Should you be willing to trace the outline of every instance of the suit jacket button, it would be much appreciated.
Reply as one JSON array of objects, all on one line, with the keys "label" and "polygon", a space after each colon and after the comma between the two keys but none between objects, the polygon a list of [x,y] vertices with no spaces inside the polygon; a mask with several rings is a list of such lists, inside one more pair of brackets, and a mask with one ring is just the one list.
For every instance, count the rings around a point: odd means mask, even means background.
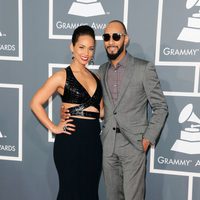
[{"label": "suit jacket button", "polygon": [[118,113],[116,112],[112,113],[115,115]]},{"label": "suit jacket button", "polygon": [[114,128],[113,126],[113,130],[116,130],[115,126]]}]

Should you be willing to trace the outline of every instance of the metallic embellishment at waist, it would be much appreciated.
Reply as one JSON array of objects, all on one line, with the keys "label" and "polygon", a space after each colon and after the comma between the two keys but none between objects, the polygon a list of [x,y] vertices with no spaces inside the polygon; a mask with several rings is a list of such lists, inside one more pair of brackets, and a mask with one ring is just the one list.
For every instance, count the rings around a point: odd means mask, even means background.
[{"label": "metallic embellishment at waist", "polygon": [[72,116],[82,116],[86,117],[99,118],[99,113],[95,112],[85,111],[80,110],[82,111],[78,110],[74,110],[69,112]]}]

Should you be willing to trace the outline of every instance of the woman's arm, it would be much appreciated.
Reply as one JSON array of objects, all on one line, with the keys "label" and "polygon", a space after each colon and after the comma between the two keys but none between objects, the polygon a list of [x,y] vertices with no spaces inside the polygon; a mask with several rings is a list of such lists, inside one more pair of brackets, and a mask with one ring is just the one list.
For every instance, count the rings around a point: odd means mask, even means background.
[{"label": "woman's arm", "polygon": [[37,117],[44,126],[52,132],[56,134],[62,133],[64,132],[69,134],[69,132],[65,131],[63,131],[63,129],[67,122],[71,122],[73,120],[68,120],[60,122],[58,125],[55,125],[49,118],[43,106],[48,100],[55,92],[63,93],[63,87],[65,83],[65,71],[63,70],[56,73],[48,79],[47,80],[39,90],[35,93],[30,102],[30,106],[32,110]]}]

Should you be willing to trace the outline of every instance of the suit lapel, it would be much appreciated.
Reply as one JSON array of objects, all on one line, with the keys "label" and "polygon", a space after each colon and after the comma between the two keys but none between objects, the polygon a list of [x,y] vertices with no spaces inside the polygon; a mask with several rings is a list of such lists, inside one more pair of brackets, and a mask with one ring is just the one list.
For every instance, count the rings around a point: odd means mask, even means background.
[{"label": "suit lapel", "polygon": [[114,106],[111,94],[109,88],[108,83],[107,79],[108,81],[108,71],[110,63],[107,63],[106,68],[105,66],[105,70],[103,74],[104,74],[104,79],[103,80],[105,87],[106,92],[105,90],[105,92],[107,95],[111,104]]}]

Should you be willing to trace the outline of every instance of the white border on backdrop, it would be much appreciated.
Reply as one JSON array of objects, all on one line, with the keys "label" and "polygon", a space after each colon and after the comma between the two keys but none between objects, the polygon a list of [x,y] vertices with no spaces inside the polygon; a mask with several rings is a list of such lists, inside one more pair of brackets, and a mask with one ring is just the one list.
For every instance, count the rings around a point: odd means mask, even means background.
[{"label": "white border on backdrop", "polygon": [[[57,35],[53,34],[53,13],[54,15],[53,10],[53,4],[54,0],[49,0],[49,39],[71,39],[71,35]],[[123,21],[123,22],[127,28],[128,20],[128,6],[129,0],[124,0]],[[96,40],[102,40],[102,36],[96,36]]]},{"label": "white border on backdrop", "polygon": [[[182,171],[170,170],[160,169],[156,169],[154,165],[155,161],[155,148],[153,147],[151,147],[150,152],[150,173],[163,174],[169,175],[184,176],[188,177],[188,199],[186,200],[192,200],[193,192],[193,178],[196,177],[200,177],[200,173],[188,172]],[[200,97],[200,93],[196,92],[171,92],[165,91],[164,94],[166,96],[172,96],[189,97],[195,97],[199,98]]]},{"label": "white border on backdrop", "polygon": [[17,157],[11,156],[0,156],[0,160],[5,160],[18,161],[22,161],[22,150],[23,142],[22,144],[23,134],[22,130],[23,118],[23,113],[22,115],[23,109],[23,86],[18,84],[8,84],[0,83],[0,88],[7,88],[14,89],[18,89],[19,96],[18,115],[18,155]]},{"label": "white border on backdrop", "polygon": [[193,66],[200,65],[200,62],[191,62],[169,61],[160,61],[160,55],[161,39],[162,24],[163,10],[163,2],[164,2],[163,0],[159,0],[158,10],[157,25],[156,43],[156,45],[155,59],[155,63],[156,65],[165,66]]},{"label": "white border on backdrop", "polygon": [[5,60],[18,61],[22,61],[23,59],[23,16],[22,1],[24,0],[18,0],[18,48],[19,46],[18,50],[19,54],[18,56],[0,56],[0,60]]}]

